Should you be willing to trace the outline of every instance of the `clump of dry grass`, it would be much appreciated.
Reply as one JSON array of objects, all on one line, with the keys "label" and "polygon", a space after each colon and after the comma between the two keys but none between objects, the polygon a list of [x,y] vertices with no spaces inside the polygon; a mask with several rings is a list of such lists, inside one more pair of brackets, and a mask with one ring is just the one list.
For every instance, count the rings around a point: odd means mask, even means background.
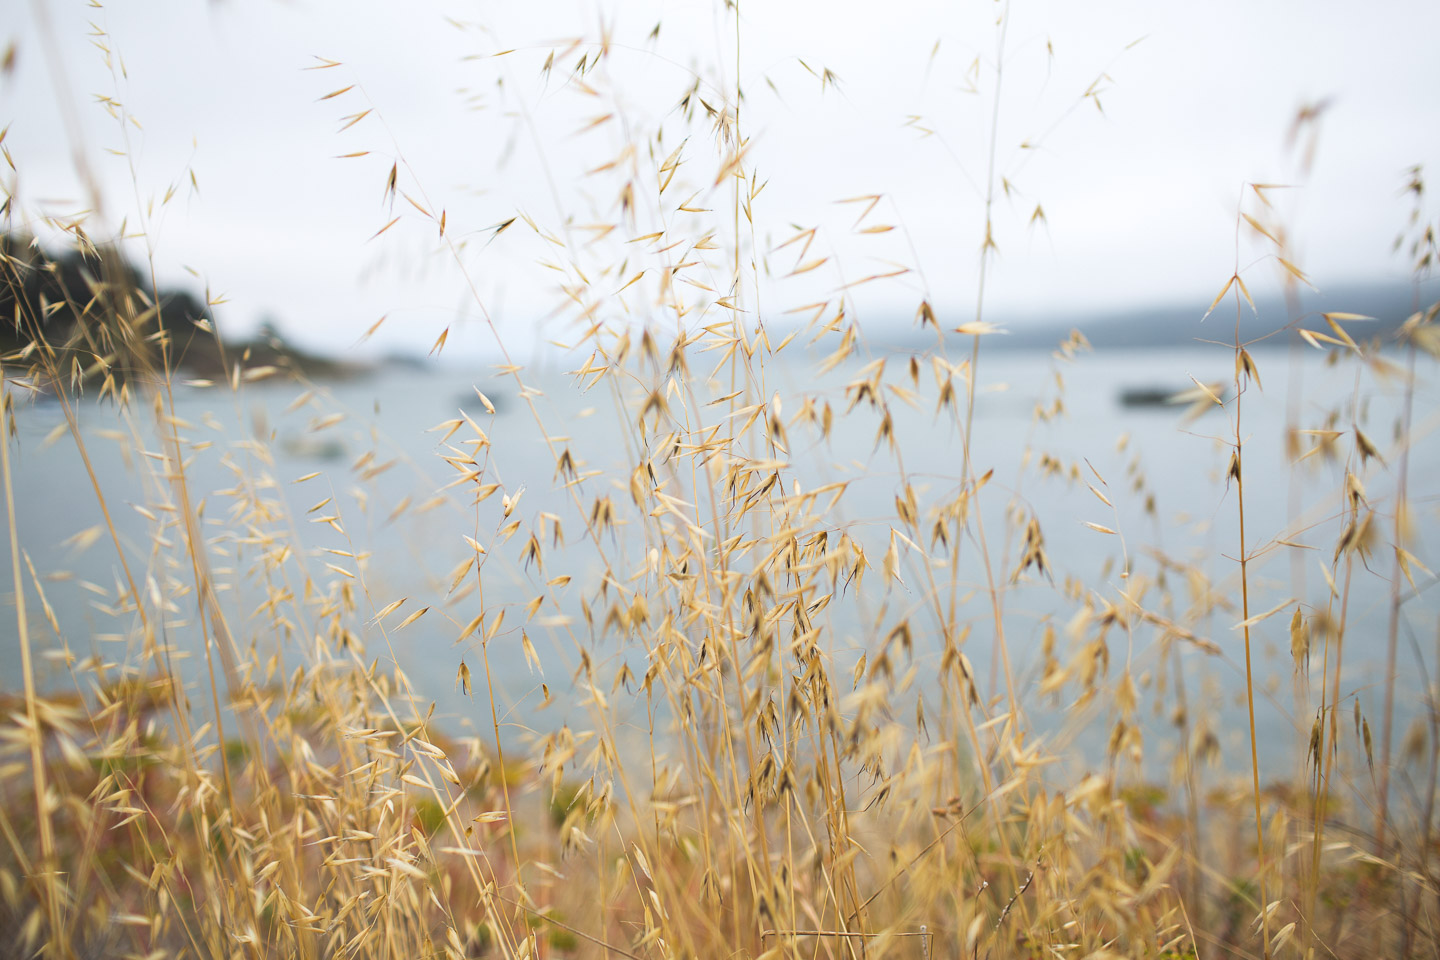
[{"label": "clump of dry grass", "polygon": [[[996,245],[994,121],[974,316],[948,323],[923,296],[916,313],[935,345],[912,357],[871,353],[848,290],[894,277],[888,270],[842,284],[784,329],[757,301],[761,271],[785,262],[797,284],[827,265],[825,231],[806,227],[765,249],[754,226],[760,191],[735,87],[695,81],[679,101],[680,129],[646,129],[638,118],[598,175],[619,214],[593,237],[520,213],[491,233],[527,230],[559,274],[578,363],[572,386],[606,404],[623,448],[604,450],[555,418],[540,379],[507,357],[499,371],[549,459],[542,475],[510,476],[490,403],[438,425],[438,450],[453,483],[380,505],[377,479],[405,457],[375,447],[350,466],[356,493],[320,499],[303,518],[287,505],[269,434],[183,420],[162,306],[76,224],[61,225],[100,265],[69,343],[47,337],[48,304],[16,303],[29,346],[5,359],[5,422],[25,419],[28,391],[53,390],[104,520],[87,543],[114,550],[115,587],[92,586],[114,640],[69,635],[50,600],[59,584],[36,571],[16,533],[13,446],[3,458],[22,681],[3,722],[0,918],[18,952],[51,956],[1141,957],[1426,954],[1436,949],[1433,815],[1440,714],[1428,699],[1396,762],[1391,751],[1401,613],[1424,572],[1406,482],[1418,357],[1438,354],[1434,306],[1402,326],[1405,368],[1352,334],[1355,317],[1296,318],[1290,335],[1367,374],[1400,377],[1405,423],[1383,455],[1352,396],[1318,429],[1292,420],[1295,470],[1321,465],[1340,481],[1324,512],[1245,522],[1246,487],[1282,482],[1252,469],[1240,410],[1265,402],[1256,358],[1236,333],[1230,393],[1196,380],[1195,400],[1229,417],[1217,503],[1233,482],[1235,571],[1160,550],[1157,499],[1137,458],[1122,481],[1043,446],[1066,411],[1061,372],[1089,347],[1078,332],[1056,349],[1056,392],[1036,410],[1033,440],[1021,454],[972,445],[986,336],[985,271]],[[1393,559],[1381,745],[1342,666],[1350,602],[1370,563]],[[447,540],[426,545],[442,575],[427,596],[392,597],[360,533],[379,514],[403,525],[435,509],[457,519]],[[415,631],[440,622],[455,639],[456,683],[476,706],[480,734],[460,740],[411,685],[397,651]],[[130,543],[113,522],[112,479],[93,469],[78,411],[107,400],[144,488],[148,542]],[[1299,756],[1256,735],[1252,634],[1287,621]],[[1030,484],[1086,485],[1098,512],[1087,525],[1111,558],[1097,578],[1047,549],[1045,503],[1022,492]],[[1258,615],[1249,608],[1255,568],[1266,558],[1317,547],[1324,582]],[[958,453],[953,476],[910,473],[902,407],[927,408]],[[385,193],[426,221],[465,270],[454,228],[397,151],[385,168]],[[1244,686],[1250,771],[1238,780],[1213,766],[1226,732],[1216,684]],[[591,96],[623,108],[607,81],[608,38],[549,53],[543,71],[569,67]],[[512,709],[536,713],[520,737],[490,657],[504,645],[546,678]],[[1270,241],[1281,268],[1302,281],[1260,184],[1236,218]],[[230,356],[227,383],[195,386],[241,397],[279,371]],[[864,473],[828,464],[828,450],[857,434],[874,450]],[[1042,608],[1038,654],[1017,662],[1016,611]],[[196,458],[222,456],[230,486],[196,490]],[[1165,781],[1143,762],[1165,729],[1179,737]],[[883,195],[865,197],[855,233],[883,237]],[[1144,502],[1158,529],[1153,545],[1124,520],[1123,503]],[[1423,273],[1436,249],[1422,215],[1410,252]],[[997,112],[1008,16],[1001,15],[990,97]],[[1245,665],[1228,663],[1220,642],[1234,623],[1244,636]],[[16,287],[45,264],[11,257],[4,275]],[[1225,290],[1242,310],[1250,296],[1238,261]],[[890,484],[883,517],[863,489],[878,476]],[[814,373],[800,390],[781,387],[787,362]],[[1400,471],[1388,502],[1373,495],[1380,469]],[[539,711],[558,699],[572,706],[567,723],[547,723]],[[1395,773],[1419,809],[1389,802]],[[321,410],[311,428],[334,430],[346,414]],[[296,402],[324,407],[315,387]]]}]

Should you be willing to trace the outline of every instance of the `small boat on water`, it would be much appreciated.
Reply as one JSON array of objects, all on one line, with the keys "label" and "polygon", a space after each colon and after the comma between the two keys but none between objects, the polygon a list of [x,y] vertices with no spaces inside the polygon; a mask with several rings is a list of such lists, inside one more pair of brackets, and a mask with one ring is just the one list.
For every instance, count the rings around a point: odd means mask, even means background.
[{"label": "small boat on water", "polygon": [[491,388],[484,391],[483,400],[478,387],[474,387],[459,394],[455,399],[455,403],[458,408],[472,413],[477,412],[488,415],[505,413],[507,405],[507,398],[504,392]]},{"label": "small boat on water", "polygon": [[283,436],[280,441],[280,448],[289,457],[300,459],[330,461],[342,458],[346,453],[346,447],[341,440],[298,435]]},{"label": "small boat on water", "polygon": [[1123,388],[1120,392],[1119,398],[1121,405],[1128,408],[1141,407],[1155,407],[1169,404],[1177,391],[1170,388],[1151,386],[1135,386]]},{"label": "small boat on water", "polygon": [[1194,384],[1179,389],[1154,385],[1136,385],[1121,388],[1118,398],[1122,407],[1134,409],[1149,409],[1200,404],[1213,405],[1216,398],[1223,402],[1229,398],[1229,392],[1221,383],[1211,383],[1201,387]]}]

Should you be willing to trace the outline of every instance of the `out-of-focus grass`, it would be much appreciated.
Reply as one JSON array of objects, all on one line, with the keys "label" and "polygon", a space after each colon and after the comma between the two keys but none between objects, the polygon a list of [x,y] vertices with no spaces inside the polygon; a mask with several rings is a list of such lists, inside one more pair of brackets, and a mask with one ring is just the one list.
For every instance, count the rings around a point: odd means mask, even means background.
[{"label": "out-of-focus grass", "polygon": [[[592,239],[520,215],[504,223],[556,249],[581,356],[574,384],[602,398],[624,465],[591,466],[518,363],[501,367],[515,402],[504,416],[528,418],[554,464],[549,476],[510,477],[483,420],[465,415],[440,425],[440,453],[456,481],[423,503],[370,506],[402,526],[435,505],[466,518],[449,543],[428,545],[455,565],[431,598],[388,596],[352,518],[327,497],[301,517],[287,509],[264,434],[233,444],[234,486],[213,495],[192,488],[194,458],[216,455],[205,429],[176,415],[174,336],[145,281],[72,222],[68,238],[92,267],[84,291],[64,286],[60,302],[15,296],[18,349],[4,359],[6,423],[24,420],[33,393],[52,395],[88,470],[80,413],[98,400],[112,406],[147,487],[150,543],[128,543],[113,525],[112,477],[88,474],[104,521],[87,546],[114,551],[115,585],[93,589],[123,644],[65,634],[15,528],[13,443],[3,460],[22,677],[3,711],[0,919],[16,955],[258,957],[596,956],[1130,957],[1430,955],[1437,948],[1433,816],[1438,738],[1435,705],[1392,752],[1398,613],[1427,570],[1406,495],[1414,379],[1437,354],[1436,307],[1412,316],[1393,349],[1357,342],[1345,314],[1276,323],[1307,348],[1407,384],[1404,424],[1382,451],[1344,397],[1323,429],[1290,418],[1293,469],[1340,463],[1330,526],[1300,531],[1298,518],[1241,519],[1235,579],[1212,584],[1200,565],[1145,551],[1145,531],[1126,529],[1115,501],[1157,493],[1029,448],[1005,464],[970,442],[988,322],[982,297],[1002,174],[990,166],[975,315],[948,321],[922,300],[915,315],[935,341],[912,357],[871,359],[843,285],[782,336],[755,302],[759,258],[802,276],[825,265],[809,229],[761,250],[752,227],[759,193],[734,88],[688,93],[667,130],[638,129],[596,183],[614,190],[618,219]],[[1211,634],[1241,624],[1249,700],[1250,629],[1288,621],[1294,669],[1295,747],[1250,740],[1244,776],[1211,768],[1225,720],[1190,670],[1219,651]],[[1037,469],[1091,489],[1097,550],[1118,542],[1116,577],[1077,583],[1047,553],[1044,510],[1014,492]],[[1394,565],[1382,734],[1341,681],[1355,576]],[[474,700],[485,734],[463,740],[422,708],[393,651],[421,618],[454,624],[457,682]],[[840,431],[864,431],[895,477],[893,511],[852,523],[849,480],[803,488],[792,463]],[[1236,342],[1229,389],[1197,383],[1192,399],[1227,416],[1229,508],[1244,513],[1245,489],[1288,482],[1247,469],[1244,411],[1268,403],[1251,350]],[[489,654],[494,643],[519,647],[584,727],[526,717],[531,743],[504,734]],[[1248,609],[1253,557],[1317,547],[1326,582],[1269,614]],[[943,481],[909,475],[893,427],[897,404],[930,407],[964,455]],[[1051,583],[1067,614],[1047,624],[1036,670],[1012,661],[1006,613],[1018,590]],[[772,368],[791,355],[823,374],[859,370],[831,396],[818,387],[781,402]],[[1303,280],[1259,186],[1244,197],[1237,220],[1269,239],[1281,268]],[[1161,782],[1142,765],[1150,708],[1173,721],[1182,742]],[[436,228],[447,252],[455,231],[396,158],[384,185]],[[584,57],[585,96],[620,98],[604,81],[606,43],[556,50],[543,69]],[[230,355],[216,406],[284,371]],[[18,292],[48,268],[43,256],[7,256],[4,281]],[[1095,733],[1107,746],[1077,778],[1062,746]],[[1060,734],[1031,725],[1040,700],[1076,704]],[[241,583],[264,598],[244,625],[220,595]],[[1426,272],[1436,241],[1420,216],[1408,251]],[[858,234],[885,234],[879,194],[856,222]],[[1246,274],[1238,269],[1217,299],[1244,310]],[[869,637],[858,660],[836,650],[838,630]],[[363,498],[385,459],[352,465]],[[1078,332],[1056,349],[1061,368],[1088,348]],[[1063,392],[1035,413],[1039,424],[1064,419]],[[531,633],[568,652],[565,665],[539,652]],[[987,526],[985,504],[1005,504],[1003,527]],[[979,648],[995,666],[979,676],[968,652]]]}]

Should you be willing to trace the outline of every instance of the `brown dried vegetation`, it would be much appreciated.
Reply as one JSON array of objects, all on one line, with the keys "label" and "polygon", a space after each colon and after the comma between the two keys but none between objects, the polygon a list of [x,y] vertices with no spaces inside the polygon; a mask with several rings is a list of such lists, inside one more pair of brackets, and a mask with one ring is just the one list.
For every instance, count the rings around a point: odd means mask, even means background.
[{"label": "brown dried vegetation", "polygon": [[[1433,815],[1440,717],[1433,702],[1392,754],[1399,611],[1428,580],[1404,485],[1412,424],[1383,445],[1352,420],[1292,427],[1294,469],[1344,463],[1328,521],[1270,518],[1246,536],[1245,487],[1283,482],[1249,468],[1241,410],[1266,402],[1252,345],[1235,342],[1231,389],[1199,383],[1191,401],[1229,417],[1217,497],[1240,512],[1235,575],[1220,582],[1125,526],[1116,501],[1156,506],[1139,461],[1113,486],[1092,467],[1028,448],[1016,468],[969,444],[983,368],[985,267],[997,250],[993,199],[1011,186],[990,158],[974,316],[949,322],[925,290],[915,316],[934,346],[911,359],[870,355],[849,291],[914,273],[899,265],[835,283],[829,298],[790,309],[786,333],[756,301],[758,273],[796,278],[831,269],[823,231],[805,227],[766,248],[755,237],[764,180],[752,166],[739,91],[694,79],[665,130],[629,126],[622,148],[593,167],[614,221],[582,228],[520,212],[483,232],[486,241],[527,231],[556,275],[579,364],[572,383],[609,403],[626,462],[591,467],[525,368],[507,359],[498,369],[554,467],[516,483],[483,423],[465,413],[435,427],[451,484],[371,511],[398,524],[432,510],[452,510],[464,532],[433,548],[451,567],[432,597],[386,596],[361,539],[368,522],[326,496],[300,517],[287,508],[265,436],[214,446],[210,428],[176,416],[168,355],[175,342],[147,283],[100,256],[80,223],[55,224],[103,268],[58,305],[11,298],[26,344],[3,359],[7,438],[39,389],[52,389],[87,466],[81,404],[111,403],[148,484],[151,543],[135,546],[116,532],[106,476],[89,475],[105,521],[81,547],[113,550],[117,584],[93,590],[120,642],[64,635],[14,524],[14,444],[2,444],[22,681],[0,720],[0,924],[17,955],[171,957],[1111,957],[1432,955],[1440,942]],[[1392,565],[1393,609],[1381,741],[1340,674],[1356,568]],[[458,739],[416,694],[395,653],[422,618],[453,624],[457,685],[485,718],[482,735]],[[1434,306],[1403,324],[1403,368],[1351,332],[1359,317],[1331,313],[1286,334],[1367,372],[1410,383],[1440,351]],[[1088,486],[1099,521],[1085,523],[1117,564],[1090,584],[1048,553],[1044,511],[1020,487],[1040,481]],[[857,523],[853,474],[806,487],[795,464],[842,431],[862,431],[895,478],[892,512]],[[1299,752],[1255,738],[1250,644],[1261,628],[1290,639]],[[583,131],[629,123],[606,75],[609,36],[547,51],[543,63],[592,106]],[[375,236],[420,217],[463,267],[456,225],[398,155],[382,166],[388,211]],[[900,405],[926,410],[961,444],[954,477],[911,476],[896,425]],[[1249,596],[1258,557],[1315,552],[1325,589],[1254,615]],[[1245,777],[1224,769],[1215,677],[1243,685],[1251,705]],[[493,645],[516,645],[541,682],[518,734],[490,665]],[[1066,612],[1044,617],[1035,663],[1013,661],[1009,609],[1040,590]],[[1303,282],[1261,183],[1236,217],[1272,244],[1281,270]],[[810,344],[817,385],[839,370],[843,384],[781,394],[772,368]],[[188,479],[195,457],[225,454],[234,483],[202,502]],[[1065,417],[1062,371],[1089,347],[1078,332],[1057,348],[1054,400],[1035,409],[1037,425]],[[278,371],[231,355],[213,392],[241,395]],[[888,235],[885,196],[851,197],[857,234]],[[325,93],[360,131],[377,116],[356,83]],[[219,593],[241,580],[265,595],[248,622],[235,624]],[[1161,783],[1141,759],[1168,722],[1180,743]],[[377,451],[351,465],[361,493],[402,458]],[[1418,217],[1406,239],[1419,272],[1433,265],[1434,231]],[[5,252],[4,283],[20,290],[44,264]],[[583,707],[584,728],[550,724],[542,710],[558,697]],[[1006,48],[1000,15],[996,60],[971,78],[993,101]],[[1245,635],[1245,665],[1227,663],[1218,642],[1232,623]],[[77,318],[71,337],[52,343],[43,315],[58,308]],[[1210,308],[1251,299],[1238,267]],[[1037,725],[1041,704],[1067,703],[1059,731]],[[1366,492],[1380,470],[1400,478],[1384,503]],[[828,69],[802,64],[825,90],[842,82]],[[347,415],[321,411],[312,430],[331,429]],[[836,643],[859,623],[863,650]],[[1077,762],[1076,742],[1103,743]],[[1386,796],[1403,771],[1405,798]]]}]

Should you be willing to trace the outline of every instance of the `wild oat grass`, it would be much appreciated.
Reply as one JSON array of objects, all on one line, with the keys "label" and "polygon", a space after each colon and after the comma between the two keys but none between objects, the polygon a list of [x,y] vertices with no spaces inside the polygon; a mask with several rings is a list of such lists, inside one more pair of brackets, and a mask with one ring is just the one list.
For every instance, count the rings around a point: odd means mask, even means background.
[{"label": "wild oat grass", "polygon": [[[185,383],[153,276],[136,281],[94,221],[29,221],[7,203],[8,226],[42,224],[88,258],[87,287],[46,302],[17,294],[50,267],[42,253],[5,256],[21,348],[4,359],[4,404],[11,439],[44,392],[58,405],[101,517],[75,548],[111,551],[114,584],[79,584],[36,567],[18,533],[14,482],[30,451],[1,444],[20,676],[3,719],[0,920],[14,955],[172,957],[957,957],[1426,956],[1440,949],[1433,825],[1440,715],[1429,692],[1403,745],[1395,743],[1397,679],[1437,663],[1413,641],[1406,606],[1431,583],[1409,476],[1416,384],[1440,350],[1435,305],[1405,320],[1395,345],[1361,343],[1357,315],[1277,317],[1277,334],[1355,368],[1355,393],[1315,407],[1263,393],[1261,364],[1286,362],[1233,336],[1230,387],[1196,381],[1190,399],[1227,451],[1213,502],[1235,512],[1237,539],[1187,559],[1164,552],[1154,491],[1136,460],[1122,479],[1043,446],[1066,412],[1063,372],[1089,349],[1078,331],[1055,349],[1051,399],[1037,407],[1031,443],[999,451],[972,444],[993,326],[984,301],[1004,177],[995,143],[1009,11],[1002,5],[987,78],[989,157],[971,316],[945,318],[927,288],[913,309],[934,344],[909,356],[871,350],[852,292],[912,272],[904,263],[854,277],[838,273],[824,230],[804,227],[767,242],[739,90],[694,76],[663,126],[627,114],[607,71],[609,37],[543,52],[543,73],[570,71],[575,96],[599,105],[587,128],[626,128],[613,155],[595,158],[595,192],[611,191],[613,218],[588,227],[518,211],[483,234],[538,250],[561,286],[572,391],[583,391],[619,447],[599,448],[580,422],[558,422],[540,378],[507,355],[468,411],[435,426],[436,450],[452,476],[442,487],[379,438],[327,488],[324,471],[283,477],[273,431],[181,417],[176,391],[211,391],[218,417],[293,370],[227,354],[224,380]],[[1291,468],[1337,478],[1322,512],[1292,496],[1291,516],[1246,516],[1247,491],[1291,482],[1253,468],[1246,420],[1256,406],[1286,402]],[[1264,183],[1238,198],[1236,268],[1209,309],[1247,311],[1255,271],[1276,267],[1305,283]],[[463,272],[474,262],[445,209],[375,127],[382,172],[387,209],[376,236],[420,218]],[[1089,488],[1095,549],[1111,559],[1097,578],[1047,549],[1045,483]],[[426,595],[394,595],[366,539],[381,519],[417,534],[427,516],[447,518],[422,551],[436,573]],[[438,714],[402,668],[407,644],[424,628],[455,638],[450,665],[475,731]],[[1384,690],[1360,696],[1342,669],[1357,590],[1389,597]],[[1260,635],[1289,641],[1295,744],[1256,734],[1255,697],[1269,697],[1251,653]],[[947,477],[909,473],[901,408],[923,409],[959,456]],[[145,502],[92,464],[90,412],[109,410]],[[1403,423],[1383,444],[1365,430],[1359,383],[1371,376],[1401,383]],[[1404,251],[1425,275],[1437,250],[1418,169]],[[1247,771],[1215,764],[1230,722],[1219,704],[1243,688]],[[524,418],[547,469],[512,472],[524,454],[493,442],[498,418]],[[851,198],[854,240],[898,231],[885,195]],[[319,437],[357,419],[304,383],[295,404]],[[1294,556],[1285,602],[1252,611],[1257,567]],[[763,273],[812,289],[814,275],[838,279],[818,301],[760,304]],[[325,91],[349,127],[382,120],[355,79]],[[506,693],[491,658],[502,650],[540,677],[529,694]],[[834,443],[858,436],[874,450],[864,473],[828,463]],[[67,632],[55,605],[84,603],[96,635]],[[417,494],[387,499],[380,480],[413,467]],[[1240,231],[1270,244],[1265,262],[1241,269]],[[1036,611],[1038,652],[1012,636],[1026,606]],[[204,462],[228,471],[228,487],[196,489]],[[136,543],[114,515],[134,508],[149,537]],[[1152,540],[1119,507],[1141,503],[1156,525]],[[1220,645],[1239,625],[1245,663],[1228,660]],[[283,489],[315,490],[303,515]],[[886,514],[861,490],[881,478]],[[1157,765],[1167,723],[1180,745]],[[1383,709],[1378,737],[1361,701]]]}]

